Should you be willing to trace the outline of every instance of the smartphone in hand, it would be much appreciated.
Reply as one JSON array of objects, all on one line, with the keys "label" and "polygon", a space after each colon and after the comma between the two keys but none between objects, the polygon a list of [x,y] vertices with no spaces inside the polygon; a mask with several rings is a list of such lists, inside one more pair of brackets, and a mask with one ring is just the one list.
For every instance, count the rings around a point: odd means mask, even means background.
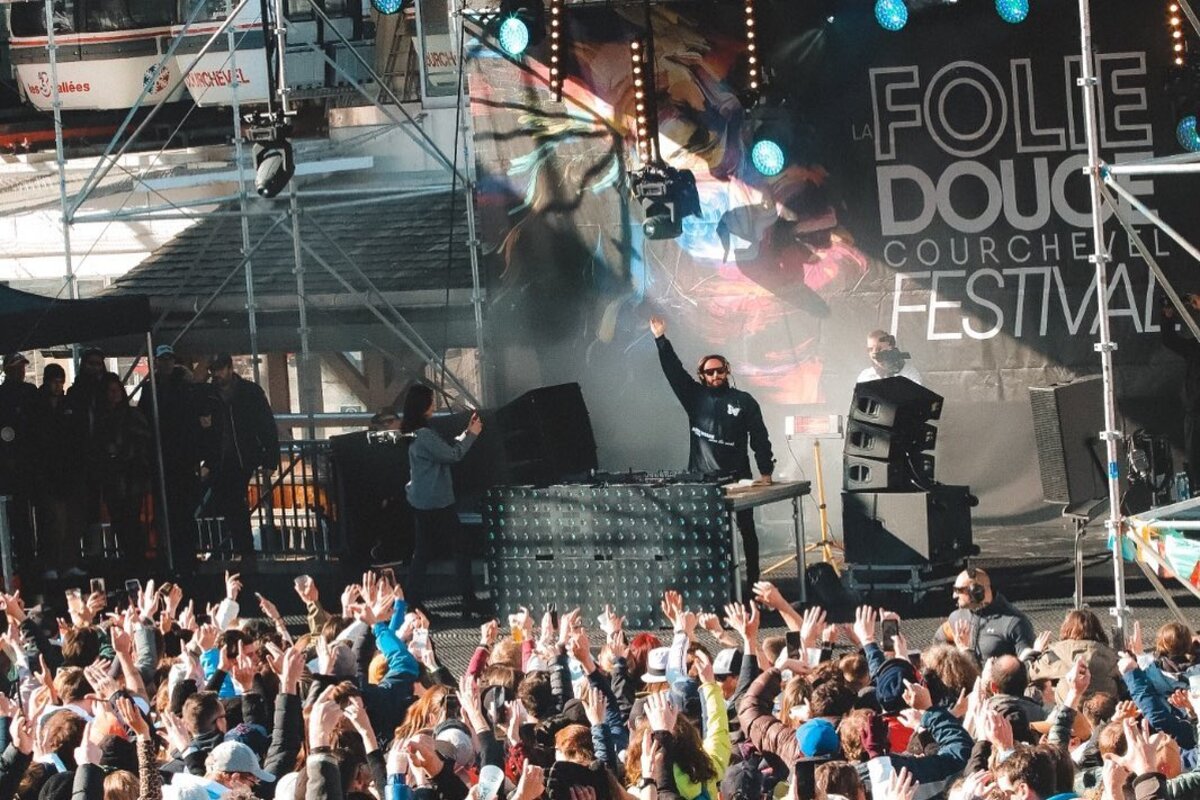
[{"label": "smartphone in hand", "polygon": [[895,638],[900,632],[898,619],[887,618],[880,621],[880,632],[883,650],[887,652],[895,653]]}]

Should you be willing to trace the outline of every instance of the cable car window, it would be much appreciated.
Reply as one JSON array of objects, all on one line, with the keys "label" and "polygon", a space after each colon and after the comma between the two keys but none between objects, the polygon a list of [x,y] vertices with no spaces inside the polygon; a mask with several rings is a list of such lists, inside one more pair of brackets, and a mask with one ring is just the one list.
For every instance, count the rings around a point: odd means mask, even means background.
[{"label": "cable car window", "polygon": [[178,21],[174,13],[174,3],[165,3],[160,0],[128,0],[129,10],[137,27],[156,27],[170,25]]},{"label": "cable car window", "polygon": [[107,32],[131,29],[137,27],[131,14],[127,0],[88,0],[86,7],[84,32]]},{"label": "cable car window", "polygon": [[[224,20],[227,15],[228,8],[225,0],[200,0],[203,4],[203,8],[198,13],[195,19],[195,23]],[[196,0],[180,0],[178,22],[183,23],[188,19],[195,8]],[[154,0],[147,0],[148,3]]]},{"label": "cable car window", "polygon": [[287,0],[286,9],[287,7],[286,15],[288,19],[300,20],[313,19],[315,15],[312,10],[309,0]]},{"label": "cable car window", "polygon": [[[46,32],[45,23],[45,6],[39,2],[27,2],[10,5],[11,30],[14,36],[20,37],[37,36],[44,36]],[[75,29],[75,0],[55,0],[54,7],[55,33],[73,33]]]}]

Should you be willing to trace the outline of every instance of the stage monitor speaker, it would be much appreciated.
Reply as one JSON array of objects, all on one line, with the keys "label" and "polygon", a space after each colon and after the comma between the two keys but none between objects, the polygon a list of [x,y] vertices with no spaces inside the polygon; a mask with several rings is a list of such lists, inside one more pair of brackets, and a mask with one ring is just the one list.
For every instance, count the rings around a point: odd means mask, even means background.
[{"label": "stage monitor speaker", "polygon": [[506,465],[505,482],[512,483],[547,484],[571,476],[584,475],[597,468],[596,445],[588,411],[579,384],[571,383],[540,388],[527,392],[496,411],[496,423],[501,436]]},{"label": "stage monitor speaker", "polygon": [[1105,448],[1098,434],[1104,429],[1103,384],[1101,376],[1091,376],[1068,383],[1029,388],[1035,439],[1044,500],[1050,503],[1072,505],[1106,497],[1107,487],[1103,465],[1106,459]]},{"label": "stage monitor speaker", "polygon": [[900,458],[885,460],[866,458],[847,454],[843,456],[844,476],[843,488],[847,491],[909,491],[920,488],[921,484],[932,483],[934,474],[935,460],[933,455],[921,453],[911,453]]},{"label": "stage monitor speaker", "polygon": [[937,440],[937,427],[927,423],[919,423],[900,430],[872,425],[858,420],[848,420],[846,426],[844,454],[877,459],[900,459],[912,452],[928,451],[935,448]]},{"label": "stage monitor speaker", "polygon": [[973,554],[970,508],[976,502],[966,486],[941,485],[928,492],[881,493],[877,492],[843,493],[843,530],[846,562],[857,565],[915,566],[949,564]]},{"label": "stage monitor speaker", "polygon": [[943,397],[904,377],[897,376],[888,378],[860,383],[855,386],[849,418],[878,426],[898,428],[939,419],[943,405]]}]

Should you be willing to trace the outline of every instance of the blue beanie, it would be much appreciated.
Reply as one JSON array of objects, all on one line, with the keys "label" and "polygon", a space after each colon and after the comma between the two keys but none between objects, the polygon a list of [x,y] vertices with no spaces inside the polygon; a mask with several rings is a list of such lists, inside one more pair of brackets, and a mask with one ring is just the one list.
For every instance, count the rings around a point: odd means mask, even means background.
[{"label": "blue beanie", "polygon": [[876,694],[876,699],[883,711],[894,714],[907,706],[903,696],[905,689],[905,680],[914,683],[920,682],[914,666],[907,659],[893,658],[883,664],[873,678]]},{"label": "blue beanie", "polygon": [[840,740],[834,726],[827,720],[818,718],[806,722],[798,728],[795,735],[802,754],[809,758],[826,757],[836,755],[840,750]]}]

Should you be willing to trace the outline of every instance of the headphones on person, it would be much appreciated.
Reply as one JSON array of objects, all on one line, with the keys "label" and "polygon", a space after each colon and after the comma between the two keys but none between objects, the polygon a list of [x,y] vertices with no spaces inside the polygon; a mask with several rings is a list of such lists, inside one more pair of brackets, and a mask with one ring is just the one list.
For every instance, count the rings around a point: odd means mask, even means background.
[{"label": "headphones on person", "polygon": [[726,371],[727,375],[732,375],[732,370],[728,361],[723,355],[717,354],[711,354],[703,356],[698,362],[696,369],[696,374],[702,381],[704,377],[704,366],[708,360],[717,359],[721,361],[723,366]]},{"label": "headphones on person", "polygon": [[976,579],[980,571],[974,567],[968,567],[966,573],[972,582],[967,591],[968,597],[973,604],[981,604],[985,601],[986,593],[986,588],[980,583]]}]

